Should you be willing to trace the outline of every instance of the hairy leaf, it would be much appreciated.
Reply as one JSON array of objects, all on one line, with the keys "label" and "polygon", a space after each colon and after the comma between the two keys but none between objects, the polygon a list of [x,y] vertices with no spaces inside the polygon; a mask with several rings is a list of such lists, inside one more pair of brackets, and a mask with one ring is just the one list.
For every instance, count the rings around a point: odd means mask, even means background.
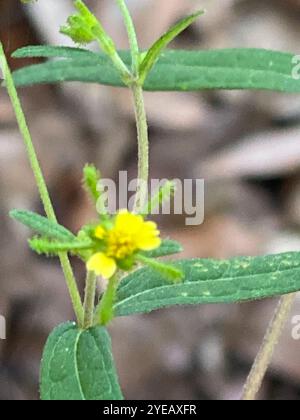
[{"label": "hairy leaf", "polygon": [[144,251],[142,254],[149,258],[156,258],[160,257],[167,256],[179,253],[183,251],[183,249],[182,245],[178,242],[173,240],[167,239],[166,239],[162,241],[161,246],[151,251]]},{"label": "hairy leaf", "polygon": [[76,254],[81,251],[90,249],[93,245],[92,241],[88,241],[75,240],[68,242],[49,241],[47,238],[42,238],[36,237],[29,240],[29,244],[32,250],[40,254],[53,255],[57,255],[62,252],[68,252]]},{"label": "hairy leaf", "polygon": [[[294,66],[294,54],[260,49],[221,49],[219,50],[198,51],[168,50],[163,52],[146,79],[143,89],[151,91],[194,91],[206,89],[244,89],[269,90],[293,93],[300,92],[300,80],[293,75]],[[76,49],[53,47],[29,47],[14,53],[17,57],[34,56],[69,57],[66,59],[30,66],[14,72],[15,83],[19,86],[25,86],[40,83],[54,83],[66,81],[77,81],[115,86],[125,86],[117,72],[104,54]],[[126,51],[119,54],[126,64],[130,64],[130,53]]]},{"label": "hairy leaf", "polygon": [[42,400],[119,400],[123,399],[119,385],[111,351],[111,345],[110,338],[105,328],[101,327],[97,327],[86,330],[78,329],[74,323],[66,323],[56,328],[49,337],[44,350],[41,369],[41,378],[40,391]]},{"label": "hairy leaf", "polygon": [[144,268],[133,273],[123,279],[118,289],[115,310],[116,316],[127,315],[135,313],[145,313],[157,309],[173,305],[198,304],[227,303],[261,299],[300,291],[300,253],[287,253],[262,257],[246,257],[223,261],[205,259],[185,260],[174,263],[176,267],[182,270],[185,276],[183,282],[171,285],[165,281],[165,278],[155,271],[148,268]]},{"label": "hairy leaf", "polygon": [[147,52],[140,66],[140,79],[143,83],[147,76],[159,57],[162,52],[168,45],[172,41],[181,33],[191,25],[198,17],[204,13],[203,11],[199,11],[185,18],[180,21],[166,32],[161,38],[156,41],[153,45]]},{"label": "hairy leaf", "polygon": [[62,226],[57,223],[51,221],[45,217],[39,215],[33,212],[20,210],[14,210],[10,212],[10,216],[24,225],[43,236],[49,238],[54,239],[60,241],[71,241],[77,238],[69,230]]}]

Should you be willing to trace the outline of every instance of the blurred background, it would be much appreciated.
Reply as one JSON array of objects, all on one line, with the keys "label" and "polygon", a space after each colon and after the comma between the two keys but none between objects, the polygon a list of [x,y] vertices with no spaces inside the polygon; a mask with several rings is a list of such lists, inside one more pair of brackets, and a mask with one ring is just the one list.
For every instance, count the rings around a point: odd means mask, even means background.
[{"label": "blurred background", "polygon": [[[164,235],[180,240],[185,246],[184,256],[224,258],[240,255],[254,255],[300,249],[300,96],[260,92],[216,92],[198,93],[146,93],[151,139],[151,177],[156,178],[204,178],[206,183],[205,223],[197,227],[185,227],[184,218],[163,216],[159,220]],[[218,305],[167,309],[147,315],[118,319],[111,325],[114,353],[126,399],[238,399],[245,379],[276,304],[274,300],[238,305]],[[11,107],[5,92],[0,90],[0,219],[1,233],[0,256],[0,313],[7,318],[7,340],[0,340],[0,400],[29,400],[38,398],[38,377],[40,357],[47,335],[57,324],[74,317],[58,261],[38,257],[29,250],[26,242],[29,232],[8,218],[8,211],[14,207],[43,212]],[[20,90],[24,107],[60,222],[75,231],[96,215],[81,188],[81,175],[84,162],[93,162],[101,169],[103,176],[117,178],[118,170],[127,170],[133,178],[136,174],[136,134],[130,96],[126,90],[70,83],[62,86],[39,86]],[[263,47],[300,53],[299,32],[300,0],[127,0],[136,22],[141,45],[146,48],[169,26],[197,7],[204,7],[208,13],[175,41],[173,48]],[[31,6],[24,6],[17,0],[0,0],[0,36],[8,55],[20,46],[43,43],[68,45],[68,39],[57,34],[59,26],[73,10],[71,0],[42,0]],[[292,339],[292,317],[287,326],[260,395],[261,399],[297,399],[300,395],[300,342]],[[113,0],[88,1],[121,48],[127,48],[126,36],[119,13]],[[73,263],[82,290],[84,267],[75,259]],[[11,66],[15,69],[31,62],[10,59]],[[300,315],[299,298],[291,316]]]}]

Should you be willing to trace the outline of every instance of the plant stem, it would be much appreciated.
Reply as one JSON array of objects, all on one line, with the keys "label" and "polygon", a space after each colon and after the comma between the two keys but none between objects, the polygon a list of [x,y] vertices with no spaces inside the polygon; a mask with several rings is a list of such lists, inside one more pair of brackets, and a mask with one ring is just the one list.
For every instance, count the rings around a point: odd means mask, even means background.
[{"label": "plant stem", "polygon": [[139,48],[135,28],[129,11],[125,1],[123,0],[117,0],[118,5],[122,13],[125,25],[127,30],[130,46],[132,58],[132,69],[134,74],[137,78],[139,71]]},{"label": "plant stem", "polygon": [[[120,74],[123,80],[126,85],[132,78],[132,76],[129,70],[125,64],[116,50],[110,51],[109,52],[105,50],[104,50],[111,60],[113,64]],[[98,32],[96,27],[95,32],[95,34],[98,40],[99,47],[103,50],[103,42],[102,35],[103,37],[102,31]]]},{"label": "plant stem", "polygon": [[116,53],[110,55],[110,57],[117,70],[118,70],[123,80],[126,85],[131,81],[132,77],[130,70],[128,69],[126,65],[121,58],[117,52],[114,52]]},{"label": "plant stem", "polygon": [[[46,184],[37,156],[26,120],[17,91],[15,87],[12,75],[8,65],[2,44],[0,42],[0,64],[8,93],[15,113],[19,128],[23,138],[32,170],[34,174],[37,185],[46,214],[49,219],[56,222],[56,217]],[[82,303],[76,282],[67,253],[61,253],[59,256],[61,264],[73,304],[74,310],[79,324],[81,325],[83,321],[83,310]]]},{"label": "plant stem", "polygon": [[109,279],[108,282],[107,287],[99,303],[96,308],[95,313],[94,320],[94,324],[106,325],[113,319],[114,315],[114,310],[113,306],[119,281],[119,277],[116,275]]},{"label": "plant stem", "polygon": [[292,308],[296,294],[290,294],[281,298],[276,310],[273,318],[269,326],[261,348],[257,356],[244,388],[242,399],[245,400],[255,400],[256,396],[260,389],[265,375],[270,364],[271,363],[275,348],[278,343],[282,332]]},{"label": "plant stem", "polygon": [[138,180],[137,191],[133,211],[139,213],[145,204],[146,198],[149,174],[149,148],[148,129],[146,113],[144,101],[142,85],[137,80],[139,76],[139,57],[140,55],[136,32],[131,15],[126,4],[125,0],[116,0],[119,7],[122,13],[124,21],[127,31],[130,45],[132,60],[132,67],[133,73],[131,83],[129,83],[133,95],[136,121],[138,138]]},{"label": "plant stem", "polygon": [[147,191],[149,175],[149,144],[148,129],[147,120],[142,87],[138,83],[131,85],[134,101],[135,113],[137,129],[138,139],[138,179],[137,192],[134,205],[134,212],[138,213],[142,210],[145,205],[147,198]]},{"label": "plant stem", "polygon": [[87,271],[86,284],[85,290],[84,309],[84,327],[85,329],[90,328],[93,324],[94,307],[95,303],[96,287],[96,276],[94,272]]}]

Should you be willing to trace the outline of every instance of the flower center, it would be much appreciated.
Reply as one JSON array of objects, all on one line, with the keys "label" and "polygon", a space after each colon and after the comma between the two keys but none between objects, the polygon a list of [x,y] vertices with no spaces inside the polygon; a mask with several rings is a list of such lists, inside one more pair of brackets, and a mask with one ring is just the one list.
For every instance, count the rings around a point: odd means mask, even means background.
[{"label": "flower center", "polygon": [[108,242],[107,255],[116,259],[123,259],[133,254],[133,253],[137,248],[134,239],[131,235],[115,230],[109,232]]}]

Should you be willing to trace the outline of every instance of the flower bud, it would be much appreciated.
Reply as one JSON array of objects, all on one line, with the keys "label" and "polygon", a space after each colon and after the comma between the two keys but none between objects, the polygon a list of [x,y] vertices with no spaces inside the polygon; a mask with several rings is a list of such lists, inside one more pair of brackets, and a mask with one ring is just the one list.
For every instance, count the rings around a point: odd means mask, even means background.
[{"label": "flower bud", "polygon": [[69,17],[67,21],[67,25],[62,27],[61,28],[60,32],[68,36],[75,42],[81,44],[87,44],[92,42],[96,40],[95,29],[99,27],[99,23],[97,19],[90,11],[81,0],[76,0],[74,4],[78,12],[78,13]]}]

